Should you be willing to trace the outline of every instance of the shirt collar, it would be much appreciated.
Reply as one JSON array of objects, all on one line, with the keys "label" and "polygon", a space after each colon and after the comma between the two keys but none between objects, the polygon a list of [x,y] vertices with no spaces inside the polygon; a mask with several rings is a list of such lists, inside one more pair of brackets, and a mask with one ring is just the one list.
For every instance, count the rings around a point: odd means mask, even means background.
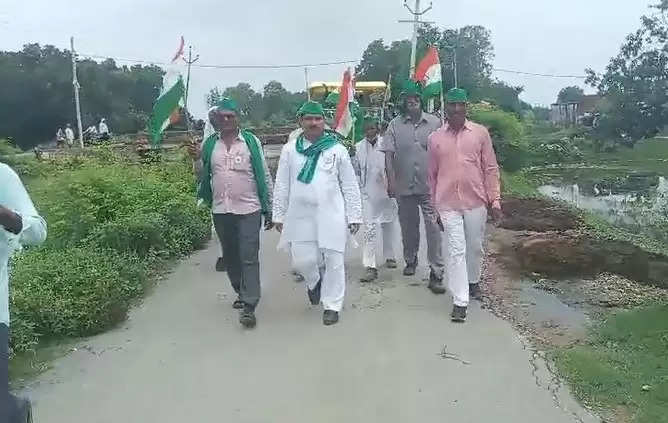
[{"label": "shirt collar", "polygon": [[[467,119],[464,124],[463,129],[469,131],[471,130],[471,122]],[[446,121],[445,125],[444,127],[445,131],[450,131],[450,127],[448,122]]]},{"label": "shirt collar", "polygon": [[[419,119],[419,123],[423,122],[427,122],[426,117],[424,112],[422,112]],[[412,121],[412,120],[409,114],[407,114],[403,116],[404,123],[407,123],[408,121]]]}]

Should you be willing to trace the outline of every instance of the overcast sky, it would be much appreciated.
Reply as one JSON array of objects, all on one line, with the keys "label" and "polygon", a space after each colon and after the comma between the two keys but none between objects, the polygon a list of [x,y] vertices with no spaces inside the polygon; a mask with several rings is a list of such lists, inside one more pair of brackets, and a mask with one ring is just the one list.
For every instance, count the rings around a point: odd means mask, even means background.
[{"label": "overcast sky", "polygon": [[[70,35],[74,35],[78,52],[113,57],[165,62],[175,50],[181,34],[200,56],[201,64],[261,64],[314,63],[353,59],[357,61],[370,41],[381,38],[387,41],[410,38],[412,25],[397,23],[397,19],[410,19],[402,0],[188,0],[0,0],[0,50],[16,50],[30,41],[68,48]],[[442,27],[454,28],[469,25],[482,25],[491,30],[495,52],[494,67],[537,73],[583,75],[586,67],[603,70],[612,55],[616,55],[625,36],[639,27],[639,19],[656,0],[433,0],[433,9],[424,17]],[[193,112],[199,115],[205,110],[205,95],[212,86],[226,87],[247,80],[258,91],[268,80],[279,79],[290,91],[304,88],[304,69],[258,70],[229,70],[193,68],[190,103]],[[496,72],[495,76],[512,84],[525,86],[523,99],[532,104],[548,104],[554,101],[559,89],[567,85],[585,85],[583,80],[522,76]],[[345,65],[311,68],[310,80],[340,80]]]}]

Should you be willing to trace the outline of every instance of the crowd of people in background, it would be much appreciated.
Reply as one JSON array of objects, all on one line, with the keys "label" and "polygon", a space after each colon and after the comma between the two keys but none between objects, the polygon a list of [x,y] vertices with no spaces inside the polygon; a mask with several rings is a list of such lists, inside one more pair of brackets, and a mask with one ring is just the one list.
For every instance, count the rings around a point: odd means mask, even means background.
[{"label": "crowd of people in background", "polygon": [[[82,131],[83,140],[89,142],[95,142],[108,141],[111,137],[111,133],[105,118],[102,118],[97,125],[91,125]],[[76,135],[71,123],[67,123],[63,131],[63,128],[58,128],[56,132],[56,146],[59,148],[65,148],[66,146],[71,149],[74,145]]]},{"label": "crowd of people in background", "polygon": [[215,270],[227,271],[237,296],[232,306],[241,310],[239,323],[248,328],[256,326],[255,310],[260,301],[259,256],[259,233],[263,216],[265,231],[274,228],[281,234],[278,247],[289,254],[294,272],[305,282],[308,301],[313,305],[323,304],[323,324],[337,324],[343,306],[346,283],[344,253],[354,242],[352,238],[363,225],[362,260],[365,270],[359,282],[370,283],[378,279],[380,243],[382,247],[381,264],[390,269],[397,269],[396,226],[400,225],[404,263],[403,275],[410,277],[416,275],[420,245],[420,222],[425,228],[429,269],[429,290],[438,295],[450,292],[453,299],[452,322],[465,322],[470,298],[479,299],[485,228],[489,217],[496,221],[501,218],[499,170],[488,129],[467,120],[467,92],[461,89],[451,89],[445,97],[445,120],[425,112],[420,85],[409,81],[402,90],[400,114],[386,124],[369,115],[364,121],[364,138],[350,150],[345,148],[339,135],[330,129],[321,103],[308,101],[297,112],[299,127],[291,133],[281,152],[273,189],[260,142],[250,131],[240,129],[239,108],[233,100],[225,98],[209,110],[207,128],[202,145],[192,143],[188,150],[198,165],[200,199],[212,206],[214,226],[220,242],[220,251]]}]

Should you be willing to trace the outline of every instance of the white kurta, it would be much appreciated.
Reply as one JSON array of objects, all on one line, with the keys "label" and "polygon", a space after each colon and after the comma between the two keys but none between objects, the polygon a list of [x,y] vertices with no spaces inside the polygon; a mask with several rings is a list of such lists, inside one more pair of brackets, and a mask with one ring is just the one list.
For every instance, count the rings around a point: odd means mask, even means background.
[{"label": "white kurta", "polygon": [[[377,268],[377,253],[380,239],[382,239],[383,260],[395,259],[395,231],[398,219],[398,208],[396,200],[391,198],[387,194],[387,179],[385,169],[385,153],[378,150],[380,139],[373,145],[365,139],[356,144],[356,154],[354,160],[354,165],[358,174],[361,189],[364,219],[363,246],[363,265],[368,268]],[[383,238],[378,237],[381,233]]]},{"label": "white kurta", "polygon": [[[321,153],[313,179],[308,185],[296,180],[306,160],[306,156],[297,152],[296,141],[291,140],[283,147],[279,161],[274,191],[273,220],[284,225],[279,248],[290,243],[316,241],[320,249],[325,249],[344,252],[349,234],[347,226],[351,223],[363,223],[360,191],[348,152],[343,145],[338,144]],[[305,140],[304,147],[311,145]]]},{"label": "white kurta", "polygon": [[365,223],[389,223],[395,221],[398,216],[398,208],[396,200],[389,197],[387,193],[387,179],[385,169],[385,153],[378,150],[378,146],[381,141],[380,138],[374,146],[365,139],[356,144],[356,154],[355,158],[359,171],[359,175],[360,189],[362,194]]}]

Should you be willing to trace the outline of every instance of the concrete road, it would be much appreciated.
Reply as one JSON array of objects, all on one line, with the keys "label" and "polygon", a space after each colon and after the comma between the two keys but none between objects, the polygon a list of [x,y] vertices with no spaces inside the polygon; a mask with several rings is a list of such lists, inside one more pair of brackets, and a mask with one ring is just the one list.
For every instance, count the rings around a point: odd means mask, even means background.
[{"label": "concrete road", "polygon": [[231,304],[234,298],[226,275],[212,271],[217,249],[212,246],[180,264],[169,278],[162,281],[122,327],[80,343],[74,352],[56,361],[53,367],[26,390],[35,402],[36,422],[60,423],[95,422],[238,422],[249,423],[272,422],[386,422],[478,422],[511,423],[526,422],[557,423],[599,421],[583,412],[510,325],[473,305],[466,325],[449,323],[451,303],[447,296],[432,296],[423,280],[401,277],[401,269],[380,271],[382,282],[361,287],[357,280],[362,272],[359,249],[350,252],[348,259],[348,294],[339,325],[324,328],[321,308],[308,306],[304,286],[295,282],[289,273],[289,258],[285,253],[276,251],[277,234],[264,234],[262,256],[263,299],[258,311],[258,327],[251,331],[242,330]]}]

